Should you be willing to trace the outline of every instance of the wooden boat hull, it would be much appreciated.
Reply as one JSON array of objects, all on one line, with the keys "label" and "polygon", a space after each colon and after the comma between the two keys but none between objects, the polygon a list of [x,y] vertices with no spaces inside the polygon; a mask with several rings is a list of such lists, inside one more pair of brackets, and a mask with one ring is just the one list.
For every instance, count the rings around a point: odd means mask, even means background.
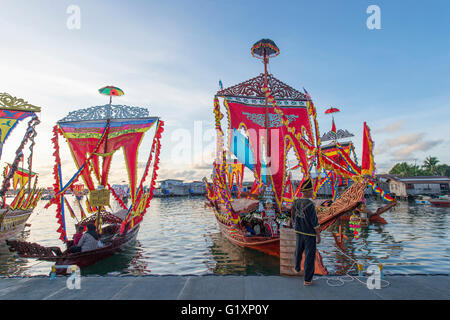
[{"label": "wooden boat hull", "polygon": [[[55,261],[56,266],[71,266],[75,265],[82,269],[98,262],[113,255],[118,252],[124,249],[135,241],[137,237],[139,229],[139,225],[138,225],[127,232],[127,234],[123,236],[118,236],[113,239],[111,244],[105,247],[90,251],[48,258],[42,258],[42,260]],[[57,274],[65,274],[67,270],[65,269],[57,269]]]},{"label": "wooden boat hull", "polygon": [[0,224],[0,241],[4,241],[15,237],[24,230],[26,223],[28,219],[32,213],[32,210],[15,210],[11,211],[7,209],[0,214],[1,217],[4,213],[4,216]]},{"label": "wooden boat hull", "polygon": [[233,227],[225,224],[218,220],[217,220],[221,233],[231,242],[237,246],[244,247],[259,251],[272,256],[279,258],[280,256],[280,240],[279,236],[275,237],[265,237],[253,236],[249,237],[245,235],[243,231],[237,230],[233,231]]},{"label": "wooden boat hull", "polygon": [[[240,232],[231,232],[231,227],[222,223],[222,222],[218,220],[219,227],[222,233],[229,241],[238,246],[253,249],[280,259],[281,264],[280,243],[280,236],[271,238],[261,237],[248,237]],[[328,275],[328,272],[322,261],[322,257],[317,249],[316,253],[315,264],[315,275]],[[291,248],[287,248],[288,253],[284,252],[283,261],[288,260],[292,265],[291,270],[292,272],[295,249],[295,245]],[[292,231],[292,240],[290,237],[288,242],[295,244],[296,239],[295,232]],[[304,255],[303,257],[301,267],[304,271]]]},{"label": "wooden boat hull", "polygon": [[448,200],[440,200],[436,199],[434,200],[429,200],[429,201],[433,206],[440,207],[450,207],[450,201]]}]

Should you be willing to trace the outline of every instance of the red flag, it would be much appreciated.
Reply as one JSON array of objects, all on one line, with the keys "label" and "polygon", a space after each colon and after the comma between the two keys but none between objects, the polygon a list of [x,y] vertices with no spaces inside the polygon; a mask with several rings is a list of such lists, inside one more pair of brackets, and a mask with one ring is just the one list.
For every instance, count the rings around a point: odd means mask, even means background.
[{"label": "red flag", "polygon": [[365,121],[364,123],[363,140],[363,150],[361,170],[361,174],[364,175],[368,175],[370,176],[374,174],[375,168],[373,153],[373,141],[370,134],[370,129],[367,125]]},{"label": "red flag", "polygon": [[331,131],[336,134],[336,128],[334,120],[334,119],[333,117],[332,126],[332,130]]}]

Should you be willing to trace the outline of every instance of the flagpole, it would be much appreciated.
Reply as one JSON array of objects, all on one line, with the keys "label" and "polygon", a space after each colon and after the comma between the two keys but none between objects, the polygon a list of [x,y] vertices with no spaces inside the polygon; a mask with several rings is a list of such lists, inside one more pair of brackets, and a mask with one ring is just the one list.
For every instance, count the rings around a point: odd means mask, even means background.
[{"label": "flagpole", "polygon": [[[265,143],[266,149],[266,172],[267,176],[266,183],[266,188],[270,185],[272,181],[271,176],[271,172],[270,168],[271,164],[270,135],[269,114],[268,99],[266,96],[265,103],[265,123],[266,139]],[[269,58],[266,50],[264,47],[263,52],[264,70],[264,84],[268,89],[268,75],[267,66]]]}]

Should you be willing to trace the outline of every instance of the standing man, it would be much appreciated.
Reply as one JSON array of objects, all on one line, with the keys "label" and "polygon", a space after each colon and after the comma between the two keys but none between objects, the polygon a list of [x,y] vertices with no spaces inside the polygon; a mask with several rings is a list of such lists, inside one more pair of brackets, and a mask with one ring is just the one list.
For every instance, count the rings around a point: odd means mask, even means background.
[{"label": "standing man", "polygon": [[319,225],[314,203],[310,200],[313,196],[313,186],[311,178],[308,178],[301,186],[302,197],[294,201],[291,212],[291,219],[295,223],[296,241],[295,266],[294,268],[297,273],[300,273],[303,254],[305,251],[304,274],[304,285],[307,286],[312,285],[312,280],[315,270],[316,242],[320,244],[320,236]]}]

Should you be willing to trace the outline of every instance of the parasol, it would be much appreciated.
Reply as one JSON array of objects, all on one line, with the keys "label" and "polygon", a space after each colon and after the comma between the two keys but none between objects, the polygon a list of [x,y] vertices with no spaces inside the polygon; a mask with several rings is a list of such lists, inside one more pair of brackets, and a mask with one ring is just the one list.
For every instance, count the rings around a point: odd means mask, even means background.
[{"label": "parasol", "polygon": [[251,53],[255,58],[264,59],[265,57],[270,58],[276,57],[276,56],[280,54],[280,51],[276,44],[272,40],[268,39],[262,39],[257,42],[252,46]]},{"label": "parasol", "polygon": [[100,89],[99,88],[99,93],[104,94],[102,95],[115,96],[120,96],[124,95],[124,92],[120,88],[112,86],[107,86]]},{"label": "parasol", "polygon": [[98,90],[100,94],[110,96],[110,106],[112,103],[112,96],[123,96],[124,94],[123,90],[117,87],[111,86],[107,86]]},{"label": "parasol", "polygon": [[330,114],[340,112],[340,110],[336,108],[332,107],[328,109],[325,111],[325,114]]},{"label": "parasol", "polygon": [[[335,143],[337,138],[337,133],[336,126],[334,120],[334,115],[332,118],[332,127],[331,132],[334,134],[335,140],[334,139]],[[332,107],[325,111],[325,114],[331,114],[335,113],[340,112],[340,110],[336,108]]]}]

